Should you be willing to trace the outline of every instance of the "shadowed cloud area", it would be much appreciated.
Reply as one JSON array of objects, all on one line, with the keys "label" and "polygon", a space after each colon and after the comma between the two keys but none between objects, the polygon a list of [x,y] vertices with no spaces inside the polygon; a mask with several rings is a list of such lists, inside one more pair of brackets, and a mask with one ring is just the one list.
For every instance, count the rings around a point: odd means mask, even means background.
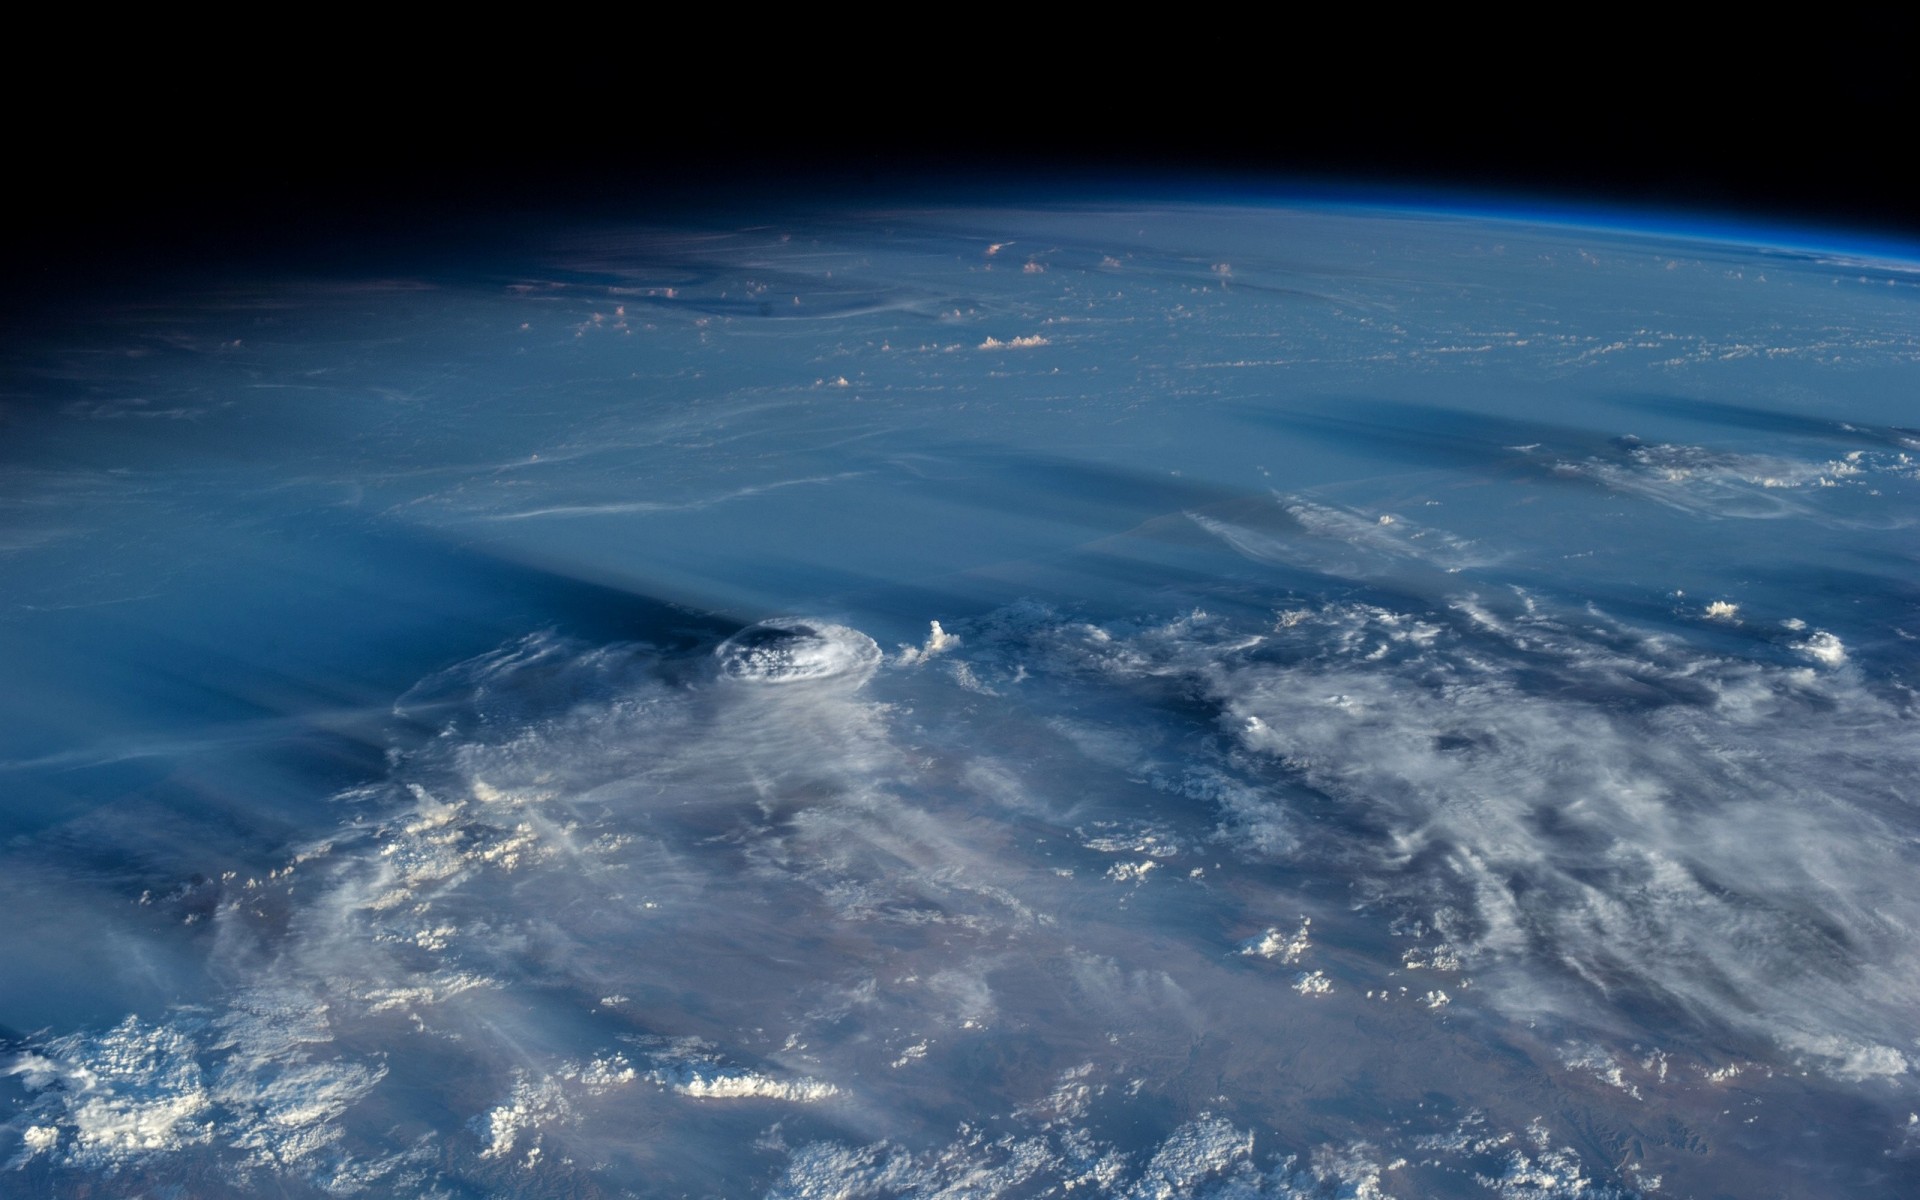
[{"label": "shadowed cloud area", "polygon": [[1021,1197],[1210,1198],[1904,1196],[1920,1186],[1920,922],[1915,554],[1920,269],[1901,259],[1426,211],[1180,202],[760,213],[752,221],[544,228],[445,270],[240,275],[54,321],[6,350],[0,741],[0,1192],[42,1195]]}]

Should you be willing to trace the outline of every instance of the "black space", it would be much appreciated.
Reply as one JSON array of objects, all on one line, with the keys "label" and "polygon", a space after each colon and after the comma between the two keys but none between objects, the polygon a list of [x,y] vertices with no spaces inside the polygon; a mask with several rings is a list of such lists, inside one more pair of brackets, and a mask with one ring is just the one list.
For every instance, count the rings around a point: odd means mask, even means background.
[{"label": "black space", "polygon": [[1242,29],[1218,11],[1156,14],[1157,25],[1114,29],[1115,12],[1032,27],[1020,11],[913,10],[894,28],[812,29],[718,9],[673,11],[683,26],[594,27],[577,13],[532,14],[555,28],[490,30],[485,53],[369,28],[311,28],[235,49],[144,50],[128,31],[111,69],[95,57],[50,88],[45,74],[19,73],[8,84],[12,214],[0,239],[0,307],[15,316],[64,298],[157,284],[183,271],[412,263],[563,215],[651,218],[763,213],[794,201],[862,203],[1192,182],[1280,192],[1299,187],[1385,189],[1436,199],[1494,193],[1522,202],[1617,205],[1833,227],[1853,235],[1920,243],[1920,205],[1910,184],[1919,101],[1908,18],[1757,28],[1690,36],[1625,14],[1557,13],[1532,29],[1349,12],[1338,30],[1272,9]]}]

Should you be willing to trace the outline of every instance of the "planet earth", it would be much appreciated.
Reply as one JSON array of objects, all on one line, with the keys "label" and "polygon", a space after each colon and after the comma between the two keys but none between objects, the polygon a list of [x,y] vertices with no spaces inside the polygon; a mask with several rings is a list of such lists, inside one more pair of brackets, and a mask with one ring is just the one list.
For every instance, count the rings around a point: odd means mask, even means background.
[{"label": "planet earth", "polygon": [[0,1193],[25,1196],[1110,1197],[1897,1197],[1920,1191],[1920,255],[1853,237],[1670,217],[1160,193],[885,207],[770,205],[755,213],[553,224],[448,256],[209,273],[63,310],[4,347],[0,600]]}]

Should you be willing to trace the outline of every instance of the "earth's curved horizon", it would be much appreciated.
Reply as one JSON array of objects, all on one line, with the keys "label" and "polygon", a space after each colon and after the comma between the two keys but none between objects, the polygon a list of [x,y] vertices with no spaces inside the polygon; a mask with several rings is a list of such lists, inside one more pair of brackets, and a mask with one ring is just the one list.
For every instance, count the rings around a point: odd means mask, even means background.
[{"label": "earth's curved horizon", "polygon": [[233,275],[48,321],[4,355],[0,658],[11,665],[0,738],[0,1191],[8,1194],[871,1197],[1896,1197],[1920,1189],[1920,740],[1914,736],[1920,665],[1920,256],[1890,241],[1670,217],[1369,206],[1177,198],[782,210],[740,220],[542,228],[439,266]]}]

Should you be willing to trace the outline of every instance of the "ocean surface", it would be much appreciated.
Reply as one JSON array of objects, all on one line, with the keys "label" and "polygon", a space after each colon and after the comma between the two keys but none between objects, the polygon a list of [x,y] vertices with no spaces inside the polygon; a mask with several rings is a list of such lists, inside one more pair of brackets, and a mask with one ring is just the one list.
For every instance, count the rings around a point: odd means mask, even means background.
[{"label": "ocean surface", "polygon": [[41,1196],[1094,1197],[1901,1197],[1920,1185],[1920,260],[1801,236],[1469,212],[1168,200],[765,212],[751,222],[564,225],[437,265],[226,274],[74,309],[0,356],[0,1193]]}]

